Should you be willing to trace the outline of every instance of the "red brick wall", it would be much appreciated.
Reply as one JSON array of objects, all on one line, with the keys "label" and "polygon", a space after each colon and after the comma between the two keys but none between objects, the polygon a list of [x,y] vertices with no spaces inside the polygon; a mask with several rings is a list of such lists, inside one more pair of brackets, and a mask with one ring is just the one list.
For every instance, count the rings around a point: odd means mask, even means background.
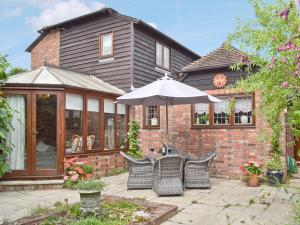
[{"label": "red brick wall", "polygon": [[[182,155],[189,153],[193,158],[197,158],[209,151],[215,150],[217,155],[212,164],[210,170],[212,176],[227,177],[240,177],[242,174],[239,168],[242,160],[255,159],[264,165],[269,156],[270,145],[269,140],[262,140],[262,137],[270,135],[271,131],[264,120],[257,115],[255,128],[233,129],[201,129],[191,128],[191,105],[179,105],[177,106],[169,106],[169,144],[179,150]],[[162,146],[165,127],[165,107],[160,107],[161,124],[160,129],[141,129],[139,137],[139,143],[145,154],[151,148],[158,148]],[[131,118],[135,117],[142,125],[143,110],[142,106],[131,107]],[[209,93],[214,94],[224,94],[228,90],[210,90]],[[283,153],[285,150],[285,133],[283,133],[281,141]],[[258,108],[259,102],[259,94],[255,93],[255,108]]]},{"label": "red brick wall", "polygon": [[39,42],[31,51],[31,68],[34,69],[41,67],[44,63],[59,66],[59,59],[60,39],[60,32],[59,28],[52,30],[41,40]]},{"label": "red brick wall", "polygon": [[[124,158],[118,153],[109,153],[111,154],[103,155],[97,154],[84,156],[80,155],[78,155],[79,159],[86,160],[90,163],[89,164],[93,166],[95,170],[95,174],[99,175],[100,176],[104,176],[108,174],[112,169],[117,168],[124,168],[126,167]],[[70,156],[65,156],[68,158],[70,158]]]}]

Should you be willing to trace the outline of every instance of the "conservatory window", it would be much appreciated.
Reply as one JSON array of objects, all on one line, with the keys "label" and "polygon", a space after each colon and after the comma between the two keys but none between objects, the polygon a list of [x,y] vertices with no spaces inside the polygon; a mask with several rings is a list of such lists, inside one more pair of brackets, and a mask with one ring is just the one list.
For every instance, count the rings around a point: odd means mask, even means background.
[{"label": "conservatory window", "polygon": [[105,150],[109,150],[114,149],[115,145],[115,105],[113,100],[108,99],[104,99],[104,134],[105,132],[104,148]]},{"label": "conservatory window", "polygon": [[83,131],[83,96],[81,95],[70,93],[66,93],[66,102],[65,121],[66,141],[65,145],[66,149],[66,153],[79,153],[83,151],[83,137],[82,139]]}]

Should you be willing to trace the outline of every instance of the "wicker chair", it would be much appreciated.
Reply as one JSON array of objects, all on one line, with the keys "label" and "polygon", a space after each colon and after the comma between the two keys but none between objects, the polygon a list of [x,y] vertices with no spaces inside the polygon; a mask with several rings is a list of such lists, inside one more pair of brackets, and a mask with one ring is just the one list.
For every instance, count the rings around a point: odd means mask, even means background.
[{"label": "wicker chair", "polygon": [[156,193],[158,196],[181,195],[183,194],[182,175],[183,160],[181,156],[174,156],[169,155],[171,156],[165,156],[161,158],[157,161],[156,162],[154,166],[154,185],[153,189]]},{"label": "wicker chair", "polygon": [[127,184],[127,189],[152,189],[153,187],[153,178],[154,172],[153,165],[150,160],[147,159],[143,160],[137,160],[133,158],[127,154],[121,151],[120,153],[125,159],[127,161],[129,173]]},{"label": "wicker chair", "polygon": [[204,156],[199,159],[201,160],[188,160],[185,165],[184,174],[184,187],[187,188],[210,188],[211,186],[208,171],[210,165],[213,159],[216,155],[216,153],[214,152],[210,152]]}]

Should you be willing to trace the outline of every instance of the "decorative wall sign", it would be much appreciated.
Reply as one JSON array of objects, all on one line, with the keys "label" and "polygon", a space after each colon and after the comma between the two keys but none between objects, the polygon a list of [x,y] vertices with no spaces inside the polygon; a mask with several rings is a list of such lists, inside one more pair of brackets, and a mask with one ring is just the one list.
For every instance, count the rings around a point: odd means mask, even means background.
[{"label": "decorative wall sign", "polygon": [[213,83],[215,87],[220,88],[224,87],[226,85],[227,81],[227,76],[225,74],[219,73],[215,75],[213,79]]}]

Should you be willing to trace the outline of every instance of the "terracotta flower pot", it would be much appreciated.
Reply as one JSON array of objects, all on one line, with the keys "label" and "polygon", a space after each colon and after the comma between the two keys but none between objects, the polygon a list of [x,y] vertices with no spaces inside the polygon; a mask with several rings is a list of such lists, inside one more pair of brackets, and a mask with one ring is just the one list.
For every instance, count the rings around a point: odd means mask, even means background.
[{"label": "terracotta flower pot", "polygon": [[260,182],[260,176],[258,175],[249,175],[248,178],[247,183],[248,181],[248,186],[251,187],[258,187]]}]

